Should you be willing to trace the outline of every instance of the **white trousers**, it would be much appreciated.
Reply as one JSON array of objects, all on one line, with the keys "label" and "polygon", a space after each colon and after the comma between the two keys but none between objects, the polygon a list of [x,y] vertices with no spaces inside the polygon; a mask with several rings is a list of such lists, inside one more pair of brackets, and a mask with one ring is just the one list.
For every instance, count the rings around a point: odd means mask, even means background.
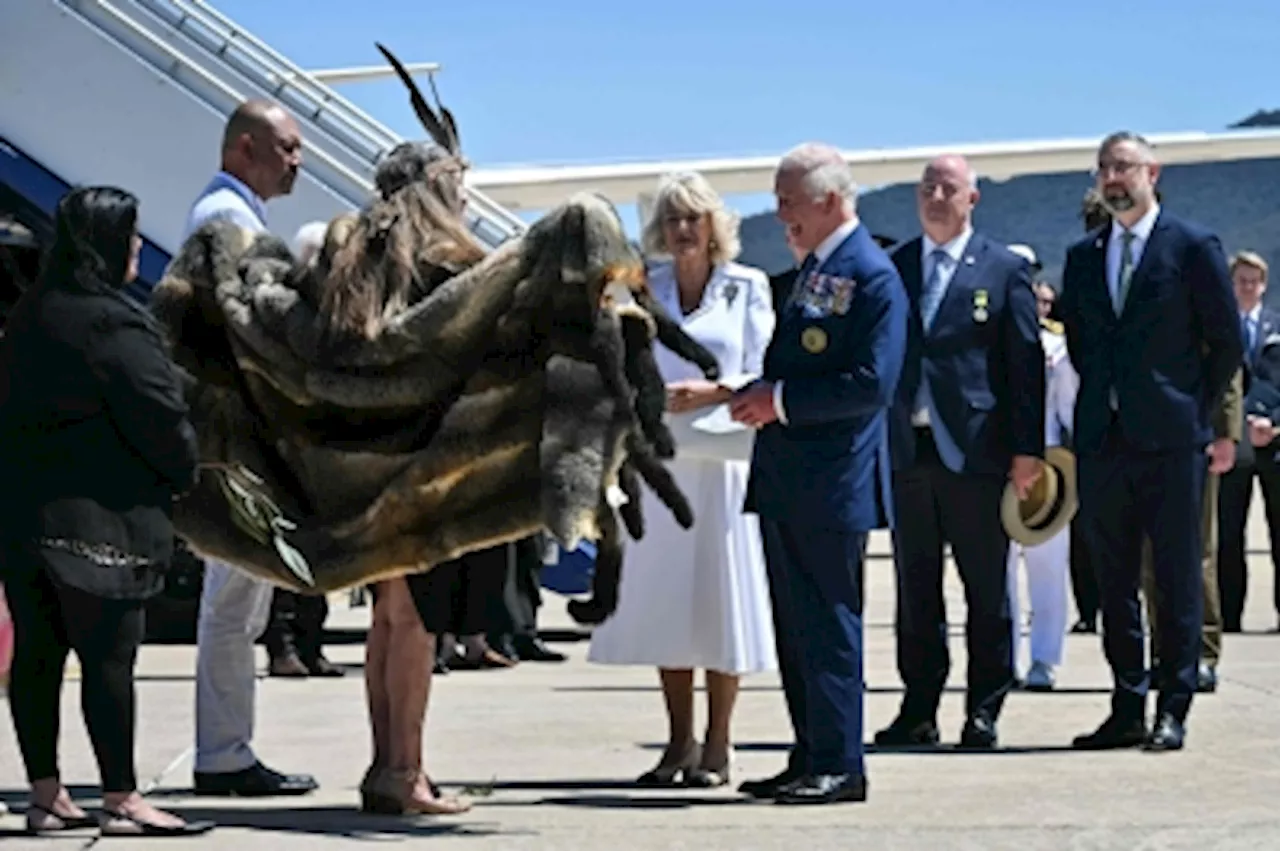
[{"label": "white trousers", "polygon": [[256,682],[255,643],[267,626],[274,586],[226,564],[209,559],[205,568],[197,631],[196,700],[196,746],[194,770],[198,772],[234,772],[250,767],[257,761],[251,745],[254,721],[254,702]]},{"label": "white trousers", "polygon": [[1042,544],[1026,548],[1011,542],[1008,561],[1008,589],[1013,625],[1013,656],[1016,668],[1021,657],[1021,610],[1017,568],[1020,552],[1026,565],[1028,593],[1031,611],[1030,660],[1056,666],[1062,663],[1067,626],[1070,547],[1070,526]]}]

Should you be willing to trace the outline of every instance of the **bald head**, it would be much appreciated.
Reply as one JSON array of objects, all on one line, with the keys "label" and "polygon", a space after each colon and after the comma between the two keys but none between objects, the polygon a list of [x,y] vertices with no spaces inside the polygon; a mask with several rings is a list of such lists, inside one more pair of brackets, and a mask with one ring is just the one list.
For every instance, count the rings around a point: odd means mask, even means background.
[{"label": "bald head", "polygon": [[302,140],[298,125],[289,113],[278,104],[265,100],[255,99],[242,102],[227,120],[222,142],[222,168],[242,181],[264,200],[287,194],[292,190],[301,162]]},{"label": "bald head", "polygon": [[944,154],[933,159],[925,168],[917,190],[918,214],[924,231],[936,244],[944,244],[951,241],[971,226],[972,212],[980,196],[977,186],[977,174],[964,157],[956,154]]}]

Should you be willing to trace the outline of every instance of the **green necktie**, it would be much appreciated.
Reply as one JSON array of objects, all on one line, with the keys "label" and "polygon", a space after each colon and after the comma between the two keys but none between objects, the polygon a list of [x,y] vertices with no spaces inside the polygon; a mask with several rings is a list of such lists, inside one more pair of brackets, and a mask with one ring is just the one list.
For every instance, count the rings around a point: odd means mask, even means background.
[{"label": "green necktie", "polygon": [[1131,248],[1136,236],[1132,231],[1122,230],[1122,246],[1115,303],[1114,308],[1117,315],[1121,313],[1126,300],[1133,273],[1133,266]]}]

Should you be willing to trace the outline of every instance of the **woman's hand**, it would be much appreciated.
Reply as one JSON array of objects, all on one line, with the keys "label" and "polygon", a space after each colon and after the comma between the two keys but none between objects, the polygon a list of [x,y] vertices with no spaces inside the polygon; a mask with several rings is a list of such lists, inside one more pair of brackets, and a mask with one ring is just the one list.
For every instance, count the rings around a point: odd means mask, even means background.
[{"label": "woman's hand", "polygon": [[691,379],[667,385],[667,410],[673,413],[681,413],[712,406],[726,402],[731,398],[731,391],[705,379]]}]

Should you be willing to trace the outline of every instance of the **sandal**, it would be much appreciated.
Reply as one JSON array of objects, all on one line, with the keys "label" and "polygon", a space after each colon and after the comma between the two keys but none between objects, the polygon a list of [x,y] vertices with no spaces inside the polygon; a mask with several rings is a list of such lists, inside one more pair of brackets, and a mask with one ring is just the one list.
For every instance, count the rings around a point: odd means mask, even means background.
[{"label": "sandal", "polygon": [[184,824],[171,827],[144,822],[120,812],[104,810],[100,828],[101,836],[126,836],[143,837],[154,836],[167,837],[197,835],[207,833],[215,827],[215,822],[209,821],[185,822]]},{"label": "sandal", "polygon": [[[26,811],[26,834],[31,835],[68,831],[88,828],[96,826],[98,822],[94,817],[88,815],[80,816],[72,816],[62,815],[39,804],[30,802]],[[41,817],[42,824],[36,824],[35,820],[37,816]],[[50,818],[57,823],[49,823]]]}]

